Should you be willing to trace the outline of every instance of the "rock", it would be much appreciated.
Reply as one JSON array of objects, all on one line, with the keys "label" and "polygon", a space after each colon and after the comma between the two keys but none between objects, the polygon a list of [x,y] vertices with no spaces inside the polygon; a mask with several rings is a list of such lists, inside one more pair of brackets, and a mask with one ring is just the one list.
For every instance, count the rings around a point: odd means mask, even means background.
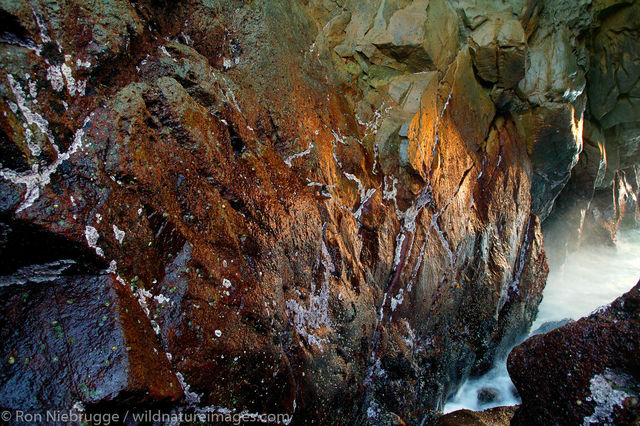
[{"label": "rock", "polygon": [[[638,144],[638,123],[632,112],[637,107],[636,96],[638,81],[637,39],[632,35],[640,25],[636,11],[638,6],[632,2],[605,2],[593,3],[595,11],[591,40],[588,46],[589,57],[580,61],[589,61],[587,94],[589,99],[590,122],[585,124],[585,152],[577,166],[565,193],[560,197],[558,212],[548,226],[550,235],[558,230],[566,235],[559,240],[559,245],[572,249],[583,243],[613,243],[618,228],[625,215],[622,205],[630,203],[628,219],[630,223],[635,223],[634,191],[626,189],[627,185],[621,182],[620,171],[625,170],[637,163],[635,156]],[[628,196],[622,195],[627,201],[621,201],[619,188]]]},{"label": "rock", "polygon": [[413,118],[420,108],[423,97],[426,90],[429,95],[433,96],[435,92],[433,88],[427,89],[430,85],[437,84],[438,80],[438,72],[426,72],[413,74],[403,75],[393,80],[389,85],[389,96],[401,106],[404,113],[406,113],[409,120]]},{"label": "rock", "polygon": [[[185,401],[153,393],[147,402],[174,410],[212,407],[239,412],[284,412],[319,422],[330,413],[337,422],[373,421],[402,423],[420,418],[435,409],[476,364],[490,360],[521,326],[526,328],[539,301],[540,271],[545,271],[542,247],[531,242],[539,237],[539,223],[530,217],[529,161],[511,120],[494,121],[495,111],[487,91],[476,80],[468,51],[458,52],[457,17],[446,1],[431,1],[422,12],[401,2],[391,4],[384,22],[415,20],[420,48],[430,59],[415,63],[402,53],[410,36],[398,23],[393,28],[400,41],[386,49],[366,42],[356,23],[376,18],[368,4],[349,4],[350,19],[342,41],[343,5],[283,1],[213,8],[195,2],[182,9],[158,2],[140,4],[136,10],[142,33],[117,62],[70,69],[74,79],[87,79],[84,93],[69,93],[69,78],[52,73],[47,80],[48,60],[26,47],[1,43],[9,77],[0,81],[6,113],[0,115],[8,161],[2,164],[3,214],[16,223],[24,223],[66,242],[64,253],[78,262],[88,253],[99,269],[107,268],[127,284],[121,290],[141,294],[149,316],[140,319],[139,330],[157,329],[148,346],[172,358],[167,371],[180,374]],[[41,251],[23,248],[15,255],[23,265],[40,264]],[[445,68],[457,57],[444,80],[439,72],[413,73],[420,66]],[[116,396],[128,388],[107,383],[100,386]],[[77,65],[73,45],[62,44],[61,50]],[[369,55],[366,46],[372,46],[386,58]],[[80,283],[72,279],[67,286],[76,291]],[[104,300],[109,288],[95,291]],[[12,236],[3,251],[16,246]],[[482,143],[491,132],[493,146]],[[476,309],[478,293],[486,302]],[[408,382],[419,392],[406,393]],[[474,329],[472,339],[461,330]],[[35,21],[23,13],[18,20]]]},{"label": "rock", "polygon": [[512,351],[508,359],[509,373],[523,401],[511,424],[547,424],[551,422],[578,424],[630,424],[637,420],[640,413],[640,377],[639,373],[640,337],[640,284],[605,308],[601,308],[589,316],[545,334],[531,337]]},{"label": "rock", "polygon": [[[342,45],[336,47],[336,51],[345,56],[353,56],[354,51],[362,52],[370,62],[402,71],[414,72],[425,71],[431,66],[443,71],[455,56],[458,45],[458,33],[457,16],[446,0],[419,0],[411,3],[395,2],[381,3],[379,9],[374,13],[373,4],[363,5],[357,14],[352,15],[352,19],[346,30],[347,36]],[[350,45],[354,46],[352,51],[346,46]]]},{"label": "rock", "polygon": [[500,397],[500,393],[498,389],[489,387],[485,387],[478,391],[477,398],[480,403],[490,403],[494,401]]},{"label": "rock", "polygon": [[472,30],[475,30],[479,26],[488,20],[485,11],[481,8],[477,7],[474,5],[462,9],[463,18],[464,24]]},{"label": "rock", "polygon": [[607,147],[614,144],[621,147],[621,168],[625,168],[635,163],[635,159],[629,158],[627,153],[635,152],[638,140],[635,136],[640,125],[637,118],[633,113],[638,107],[639,83],[640,70],[638,52],[639,44],[637,38],[631,35],[640,28],[639,5],[621,2],[618,9],[609,16],[602,18],[602,23],[594,35],[593,48],[594,54],[590,58],[589,79],[595,82],[588,87],[591,113],[602,127],[607,140]]},{"label": "rock", "polygon": [[463,425],[468,426],[509,425],[512,418],[517,407],[498,407],[479,412],[475,412],[470,410],[460,410],[442,416],[436,421],[432,423],[435,426],[454,426]]},{"label": "rock", "polygon": [[441,88],[439,94],[444,105],[448,107],[442,112],[451,118],[456,130],[471,150],[477,150],[488,135],[490,125],[495,115],[495,107],[489,95],[477,81],[473,72],[471,57],[468,50],[463,50],[449,69],[444,79],[450,86]]},{"label": "rock", "polygon": [[76,262],[63,260],[43,265],[26,267],[12,275],[1,277],[0,282],[3,303],[0,314],[3,323],[13,325],[2,330],[3,347],[1,356],[0,381],[0,405],[3,409],[42,412],[49,409],[68,410],[79,402],[85,406],[100,404],[117,404],[118,408],[177,402],[183,398],[182,388],[163,350],[154,344],[155,335],[140,307],[128,288],[119,283],[113,275],[92,276],[86,275],[64,276],[60,273],[73,267]]},{"label": "rock", "polygon": [[526,40],[524,31],[519,21],[515,19],[509,14],[493,15],[472,32],[470,43],[473,61],[479,77],[488,82],[497,83],[499,87],[508,88],[515,87],[524,76],[525,64],[525,46]]},{"label": "rock", "polygon": [[542,324],[535,330],[530,333],[530,336],[541,334],[545,334],[557,328],[559,328],[573,321],[571,318],[566,318],[561,320],[555,321],[549,321]]},{"label": "rock", "polygon": [[640,171],[637,166],[633,166],[621,172],[623,178],[620,183],[619,190],[619,202],[625,205],[625,211],[622,218],[621,227],[629,229],[637,228],[640,224]]},{"label": "rock", "polygon": [[629,227],[635,227],[639,216],[638,209],[638,193],[637,186],[632,186],[626,177],[628,171],[635,181],[635,168],[626,171],[622,170],[617,171],[614,182],[612,187],[596,190],[590,202],[589,210],[585,217],[583,228],[583,243],[596,245],[600,244],[615,245],[617,232],[625,222]]},{"label": "rock", "polygon": [[545,38],[540,37],[529,44],[528,52],[529,58],[524,78],[518,85],[518,89],[526,99],[533,104],[542,105],[546,102],[550,101],[562,103],[567,102],[573,102],[583,93],[586,83],[584,72],[578,65],[578,60],[572,52],[571,37],[566,28],[559,28]]},{"label": "rock", "polygon": [[425,48],[437,69],[444,71],[455,57],[458,50],[458,19],[449,2],[444,0],[430,0],[427,10],[427,19],[425,23],[425,39],[424,44]]},{"label": "rock", "polygon": [[523,135],[529,135],[527,150],[530,154],[534,172],[534,176],[532,184],[533,204],[533,211],[543,219],[547,217],[551,210],[555,199],[560,193],[569,180],[571,171],[578,161],[579,155],[582,149],[582,133],[583,123],[580,113],[576,113],[574,107],[565,104],[546,108],[541,107],[530,110],[515,116],[519,132]]},{"label": "rock", "polygon": [[[7,29],[0,36],[0,96],[0,251],[0,273],[16,286],[26,279],[61,282],[70,293],[83,288],[79,276],[91,283],[120,278],[126,285],[97,287],[94,294],[116,306],[135,296],[147,308],[134,330],[122,322],[112,326],[141,334],[148,347],[170,355],[171,362],[157,367],[162,385],[167,371],[182,378],[176,396],[163,387],[144,402],[171,410],[208,410],[291,413],[307,422],[364,423],[412,423],[437,416],[443,401],[468,375],[485,372],[532,323],[548,271],[540,224],[566,182],[580,150],[579,127],[587,106],[583,75],[595,52],[587,42],[602,29],[625,40],[627,21],[618,16],[628,5],[598,4],[598,10],[555,0],[543,8],[536,2],[513,1],[385,0],[206,2],[115,1],[93,7],[51,0],[45,4],[5,2],[0,6]],[[619,169],[632,159],[638,130],[629,118],[604,128],[607,111],[591,123],[602,135],[588,155],[605,146],[602,156],[588,161],[588,173],[604,189],[620,177]],[[495,83],[475,73],[473,48],[497,57]],[[45,265],[69,258],[83,267],[51,280]],[[628,72],[615,78],[632,99],[636,94],[631,60]],[[120,404],[128,385],[100,384]],[[486,31],[491,37],[474,47],[467,44],[473,31]],[[524,45],[531,46],[525,80],[514,86],[521,74]],[[638,189],[628,168],[624,168],[626,188]],[[24,335],[41,333],[24,320]],[[43,301],[42,312],[54,312],[58,305]],[[156,386],[146,375],[139,388]],[[14,332],[6,322],[0,332]]]},{"label": "rock", "polygon": [[[427,178],[432,168],[433,156],[433,145],[436,139],[436,135],[438,131],[437,125],[439,112],[437,106],[437,94],[438,86],[436,78],[432,78],[422,93],[419,106],[419,114],[415,115],[409,128],[412,137],[408,138],[407,151],[407,162],[411,169],[425,178]],[[419,133],[422,137],[420,138],[416,137]]]},{"label": "rock", "polygon": [[[98,66],[116,58],[128,50],[131,42],[142,35],[144,24],[136,9],[130,2],[123,0],[89,4],[79,1],[72,1],[67,3],[49,2],[41,5],[35,4],[29,6],[4,2],[2,6],[5,12],[14,17],[21,23],[24,34],[9,38],[19,46],[21,37],[44,48],[43,55],[53,62],[51,66],[58,69],[61,74],[63,64],[75,71],[83,72],[79,69]],[[74,45],[73,58],[69,59],[65,55],[64,49]]]}]

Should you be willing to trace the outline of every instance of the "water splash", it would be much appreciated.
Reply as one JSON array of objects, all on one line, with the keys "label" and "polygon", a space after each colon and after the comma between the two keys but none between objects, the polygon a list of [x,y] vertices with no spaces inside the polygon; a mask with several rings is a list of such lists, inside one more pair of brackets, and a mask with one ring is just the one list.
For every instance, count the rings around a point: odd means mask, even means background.
[{"label": "water splash", "polygon": [[[609,303],[633,287],[640,277],[640,234],[640,229],[620,232],[616,247],[596,247],[582,248],[570,254],[563,265],[557,265],[550,259],[550,272],[537,318],[532,327],[533,332],[544,324],[570,318],[575,320],[588,315],[601,306]],[[452,398],[447,401],[444,408],[445,413],[463,409],[478,411],[499,406],[516,405],[521,402],[509,377],[506,367],[506,359],[502,359],[485,375],[467,380]]]},{"label": "water splash", "polygon": [[534,330],[541,325],[547,322],[569,317],[575,320],[588,315],[599,307],[612,301],[633,287],[640,277],[640,228],[619,233],[617,247],[593,247],[580,249],[570,254],[563,265],[554,265],[553,259],[549,259],[550,267],[550,272],[544,295],[537,318],[532,328]]}]

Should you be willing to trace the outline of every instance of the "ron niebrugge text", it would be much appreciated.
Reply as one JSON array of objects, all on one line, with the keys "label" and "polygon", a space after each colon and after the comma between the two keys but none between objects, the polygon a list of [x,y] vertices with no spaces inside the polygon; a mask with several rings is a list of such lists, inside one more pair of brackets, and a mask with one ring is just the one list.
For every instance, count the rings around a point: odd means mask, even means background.
[{"label": "ron niebrugge text", "polygon": [[3,421],[12,421],[18,423],[40,423],[47,422],[80,423],[89,423],[95,426],[107,426],[112,424],[125,423],[129,421],[147,423],[185,423],[200,422],[207,423],[214,422],[238,425],[244,423],[282,424],[286,425],[291,422],[293,415],[289,414],[232,413],[218,412],[184,412],[168,413],[156,410],[148,410],[140,412],[112,413],[93,413],[74,411],[51,410],[44,412],[32,412],[17,410],[13,411],[3,411],[1,416]]}]

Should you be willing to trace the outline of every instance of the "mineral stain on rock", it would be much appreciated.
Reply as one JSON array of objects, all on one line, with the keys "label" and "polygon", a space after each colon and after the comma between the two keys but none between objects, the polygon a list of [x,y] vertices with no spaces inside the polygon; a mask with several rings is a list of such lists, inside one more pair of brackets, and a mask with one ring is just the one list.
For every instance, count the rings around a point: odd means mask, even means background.
[{"label": "mineral stain on rock", "polygon": [[[153,406],[170,412],[290,413],[294,423],[419,423],[437,418],[445,400],[467,376],[484,372],[522,336],[533,323],[548,271],[541,230],[547,223],[607,230],[611,237],[621,222],[638,216],[637,115],[632,114],[637,88],[638,2],[486,1],[479,5],[457,0],[357,1],[204,1],[178,2],[116,0],[108,2],[2,2],[0,42],[0,270],[2,357],[0,368],[0,408],[9,410],[84,409],[142,410]],[[586,202],[584,217],[576,218],[570,206]]]}]

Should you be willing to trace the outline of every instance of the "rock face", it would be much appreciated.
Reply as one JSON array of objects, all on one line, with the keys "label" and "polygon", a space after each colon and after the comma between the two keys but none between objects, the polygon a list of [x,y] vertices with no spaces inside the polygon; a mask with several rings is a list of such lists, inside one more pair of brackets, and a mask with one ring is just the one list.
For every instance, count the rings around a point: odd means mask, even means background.
[{"label": "rock face", "polygon": [[[558,88],[565,91],[565,97],[573,97],[574,87],[585,87],[584,78],[588,81],[585,90],[587,94],[583,135],[583,152],[572,173],[566,190],[558,197],[555,211],[545,226],[546,235],[561,235],[552,251],[554,256],[560,256],[582,244],[614,244],[618,229],[627,225],[638,226],[638,207],[637,200],[640,195],[637,180],[639,115],[634,112],[637,97],[640,92],[640,60],[639,56],[640,4],[633,1],[611,1],[595,2],[576,2],[575,8],[570,7],[561,8],[557,15],[566,16],[566,29],[558,33],[565,33],[570,43],[565,43],[562,52],[575,70],[573,81],[559,81]],[[573,47],[575,54],[568,54],[567,46]]]},{"label": "rock face", "polygon": [[[88,6],[83,2],[0,2],[5,29],[1,36],[0,201],[4,334],[39,335],[42,325],[71,310],[63,337],[43,333],[44,352],[25,339],[8,348],[0,370],[2,392],[20,381],[20,392],[6,391],[2,408],[96,406],[113,402],[124,408],[160,404],[166,409],[230,412],[290,413],[301,422],[331,418],[335,423],[417,421],[437,411],[463,378],[486,370],[532,323],[547,274],[540,219],[547,216],[580,156],[586,100],[583,57],[572,57],[573,30],[555,31],[569,23],[584,27],[578,6],[564,6],[562,20],[536,2],[487,2],[483,11],[469,2],[444,0],[388,1],[199,1],[180,2],[115,0]],[[81,365],[58,398],[50,401],[49,378],[68,374],[79,350],[105,365]],[[78,343],[65,366],[34,363],[57,355],[72,337]],[[98,394],[86,394],[77,386],[97,371],[113,376],[107,381],[90,381]],[[108,318],[109,337],[98,330],[79,338],[102,314]],[[613,128],[633,133],[633,123],[607,121]],[[111,303],[103,307],[91,297]]]},{"label": "rock face", "polygon": [[511,423],[518,425],[547,424],[636,424],[640,417],[640,283],[631,290],[608,306],[597,311],[590,316],[571,323],[545,334],[532,337],[513,350],[508,359],[508,371],[523,400]]}]

